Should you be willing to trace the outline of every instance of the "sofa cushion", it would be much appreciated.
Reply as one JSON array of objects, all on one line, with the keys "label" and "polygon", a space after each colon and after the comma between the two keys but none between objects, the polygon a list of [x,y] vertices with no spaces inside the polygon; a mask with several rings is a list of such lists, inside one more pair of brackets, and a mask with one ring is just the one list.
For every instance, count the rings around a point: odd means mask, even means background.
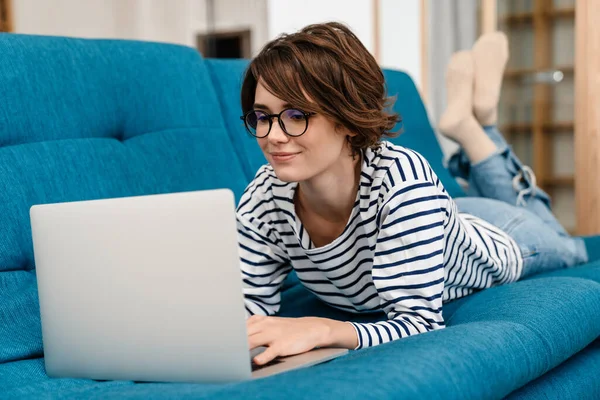
[{"label": "sofa cushion", "polygon": [[28,210],[34,204],[230,187],[239,198],[247,182],[231,142],[226,135],[219,104],[206,67],[198,53],[192,49],[180,46],[123,41],[92,40],[0,34],[0,91],[4,94],[0,106],[0,203],[0,271],[34,268]]},{"label": "sofa cushion", "polygon": [[[421,368],[422,378],[414,377],[415,381],[424,382],[426,371],[437,378],[444,375],[444,369],[452,371],[451,379],[461,381],[458,389],[430,382],[432,391],[426,392],[434,398],[447,390],[454,390],[468,398],[498,398],[551,370],[585,347],[600,335],[600,262],[587,265],[537,276],[528,280],[493,288],[444,305],[444,315],[448,327],[434,336],[430,333],[419,335],[438,356],[431,356],[442,365],[430,366],[417,358],[417,353],[412,353],[412,345],[406,344],[410,349],[398,355],[413,371]],[[300,286],[293,286],[283,295],[282,316],[314,315],[342,320],[359,320],[363,322],[373,322],[386,318],[383,314],[360,317],[327,307]],[[500,374],[495,378],[469,379],[479,374],[483,377],[490,371]],[[499,329],[494,335],[493,344],[484,342],[484,338],[494,329]],[[465,329],[462,339],[453,336],[458,328]],[[459,350],[463,345],[474,347],[462,354]],[[465,357],[472,366],[461,369]],[[469,352],[474,348],[481,348],[477,356]],[[408,398],[416,393],[402,391]],[[413,338],[400,340],[409,343]],[[468,368],[481,369],[474,372]],[[465,391],[467,387],[474,392]],[[449,364],[444,364],[447,357]]]},{"label": "sofa cushion", "polygon": [[472,399],[500,399],[533,378],[536,372],[538,344],[522,325],[501,321],[491,321],[457,326],[354,352],[328,363],[275,376],[241,383],[208,385],[196,384],[134,384],[130,382],[100,382],[78,379],[50,379],[43,373],[43,359],[26,360],[0,365],[0,384],[9,398],[33,398],[49,393],[61,398],[121,398],[166,399],[170,398],[219,399],[244,398],[276,399],[333,398],[356,399],[374,398],[381,399],[417,398]]},{"label": "sofa cushion", "polygon": [[583,237],[586,247],[588,251],[589,261],[593,261],[600,260],[600,235],[595,236],[591,236]]},{"label": "sofa cushion", "polygon": [[539,279],[522,281],[514,284],[502,286],[482,292],[465,303],[446,319],[448,325],[453,325],[485,321],[499,320],[517,323],[527,328],[530,335],[539,341],[538,360],[545,368],[552,368],[582,349],[600,335],[600,283],[588,279],[569,277],[545,277]]},{"label": "sofa cushion", "polygon": [[219,102],[227,129],[227,133],[234,146],[243,166],[247,181],[250,182],[254,177],[259,168],[267,162],[256,141],[256,139],[247,132],[243,122],[240,118],[242,114],[241,99],[240,93],[244,74],[248,64],[248,60],[236,59],[231,60],[207,59],[205,61],[218,97]]},{"label": "sofa cushion", "polygon": [[584,400],[595,400],[600,399],[600,379],[598,379],[598,373],[600,370],[600,339],[594,342],[588,347],[548,373],[524,386],[507,397],[508,400],[552,400],[550,399],[559,400],[569,399]]}]

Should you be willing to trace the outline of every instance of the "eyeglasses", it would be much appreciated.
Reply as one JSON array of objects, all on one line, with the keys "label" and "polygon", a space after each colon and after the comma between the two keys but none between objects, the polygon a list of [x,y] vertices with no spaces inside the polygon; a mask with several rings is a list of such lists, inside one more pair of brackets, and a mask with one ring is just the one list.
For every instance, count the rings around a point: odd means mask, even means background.
[{"label": "eyeglasses", "polygon": [[284,133],[292,137],[297,137],[302,135],[307,131],[309,117],[315,114],[314,112],[307,112],[292,108],[282,110],[279,114],[271,114],[258,110],[251,110],[239,118],[244,121],[247,131],[253,136],[259,138],[264,138],[269,134],[273,124],[273,118],[277,118],[280,126]]}]

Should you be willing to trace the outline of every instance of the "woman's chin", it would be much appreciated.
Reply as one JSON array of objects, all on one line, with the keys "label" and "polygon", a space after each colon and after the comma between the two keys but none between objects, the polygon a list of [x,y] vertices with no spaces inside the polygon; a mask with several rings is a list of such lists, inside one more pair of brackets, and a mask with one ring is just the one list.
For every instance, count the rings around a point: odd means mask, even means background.
[{"label": "woman's chin", "polygon": [[272,165],[274,170],[275,174],[280,181],[288,183],[291,182],[298,182],[306,179],[305,174],[300,173],[296,168],[291,168],[288,166],[284,166]]}]

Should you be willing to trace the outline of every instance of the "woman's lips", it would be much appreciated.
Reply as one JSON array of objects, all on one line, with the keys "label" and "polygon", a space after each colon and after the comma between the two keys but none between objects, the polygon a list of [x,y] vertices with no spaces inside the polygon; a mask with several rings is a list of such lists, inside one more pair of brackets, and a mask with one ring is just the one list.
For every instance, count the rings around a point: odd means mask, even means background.
[{"label": "woman's lips", "polygon": [[291,160],[296,157],[299,153],[271,153],[271,158],[272,156],[273,161],[279,162],[283,162]]}]

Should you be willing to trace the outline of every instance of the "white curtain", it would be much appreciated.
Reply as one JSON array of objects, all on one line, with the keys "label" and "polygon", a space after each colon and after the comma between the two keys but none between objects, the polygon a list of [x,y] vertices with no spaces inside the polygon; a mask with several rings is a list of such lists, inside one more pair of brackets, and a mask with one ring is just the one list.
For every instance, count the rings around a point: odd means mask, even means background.
[{"label": "white curtain", "polygon": [[[429,68],[427,80],[428,84],[428,108],[432,124],[437,125],[446,105],[446,98],[445,75],[446,67],[451,56],[454,52],[471,48],[478,35],[478,0],[427,0],[429,13],[428,20],[428,62]],[[447,156],[456,151],[457,145],[438,134],[439,141],[444,152]]]}]

